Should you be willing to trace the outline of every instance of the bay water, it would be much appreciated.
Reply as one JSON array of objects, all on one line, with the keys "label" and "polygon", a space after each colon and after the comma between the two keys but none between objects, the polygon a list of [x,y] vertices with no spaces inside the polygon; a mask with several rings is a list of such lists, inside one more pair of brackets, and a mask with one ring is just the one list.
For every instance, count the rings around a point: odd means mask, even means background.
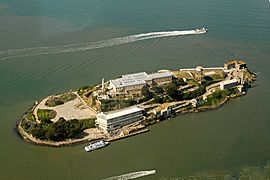
[{"label": "bay water", "polygon": [[[178,178],[200,174],[233,174],[245,167],[260,166],[270,159],[270,71],[270,3],[266,0],[138,0],[134,1],[120,0],[57,0],[53,1],[39,0],[0,0],[0,160],[0,180],[59,179],[71,180],[102,179],[143,170],[156,170],[155,175],[145,176],[140,179],[165,179]],[[151,127],[148,133],[115,142],[106,148],[88,154],[83,151],[84,144],[75,146],[56,148],[32,145],[22,140],[14,131],[15,124],[26,110],[36,101],[49,95],[64,92],[84,85],[100,83],[102,78],[107,80],[126,73],[145,71],[150,73],[162,69],[176,69],[192,67],[199,65],[207,67],[214,66],[222,66],[225,61],[232,58],[244,59],[252,70],[257,71],[258,79],[254,87],[249,90],[246,96],[232,100],[220,109],[201,113],[182,115]],[[201,27],[209,28],[209,32],[202,35],[155,37],[138,41],[130,39],[124,43],[117,44],[113,39],[146,33],[189,30]],[[105,41],[108,44],[95,49],[89,47]],[[80,48],[74,52],[70,47]]]}]

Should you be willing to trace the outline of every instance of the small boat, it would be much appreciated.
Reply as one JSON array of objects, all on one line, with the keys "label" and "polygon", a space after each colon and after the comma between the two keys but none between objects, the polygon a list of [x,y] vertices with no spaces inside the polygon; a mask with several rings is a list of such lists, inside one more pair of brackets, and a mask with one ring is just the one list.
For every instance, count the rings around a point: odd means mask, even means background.
[{"label": "small boat", "polygon": [[199,29],[195,29],[195,33],[198,34],[200,34],[205,33],[209,30],[207,29],[203,27],[204,28]]},{"label": "small boat", "polygon": [[104,147],[108,145],[110,143],[102,140],[98,141],[93,143],[91,143],[83,149],[87,152],[88,152],[96,150]]}]

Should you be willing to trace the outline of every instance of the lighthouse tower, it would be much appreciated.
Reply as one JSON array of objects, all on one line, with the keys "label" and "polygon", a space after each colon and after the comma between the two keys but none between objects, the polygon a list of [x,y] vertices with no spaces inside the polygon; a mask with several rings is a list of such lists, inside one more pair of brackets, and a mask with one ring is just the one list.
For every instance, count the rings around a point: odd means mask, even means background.
[{"label": "lighthouse tower", "polygon": [[197,74],[199,81],[200,85],[202,83],[203,75],[204,74],[203,71],[203,67],[201,66],[197,66],[196,68]]},{"label": "lighthouse tower", "polygon": [[104,92],[105,91],[104,78],[102,78],[102,92]]}]

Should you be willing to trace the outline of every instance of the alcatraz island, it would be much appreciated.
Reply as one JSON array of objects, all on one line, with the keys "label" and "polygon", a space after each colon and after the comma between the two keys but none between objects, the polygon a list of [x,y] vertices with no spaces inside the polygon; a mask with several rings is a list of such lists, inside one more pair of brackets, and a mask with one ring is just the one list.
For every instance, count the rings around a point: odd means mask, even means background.
[{"label": "alcatraz island", "polygon": [[221,67],[213,67],[209,68],[198,66],[194,68],[173,70],[160,70],[154,73],[141,72],[123,75],[119,77],[105,82],[103,78],[101,84],[95,85],[84,86],[76,90],[71,90],[62,94],[52,95],[34,104],[22,117],[18,122],[16,126],[19,133],[24,139],[33,143],[41,145],[46,145],[55,147],[91,141],[100,140],[112,141],[149,131],[146,127],[172,117],[186,113],[199,112],[218,108],[232,98],[238,97],[246,94],[248,90],[256,79],[256,73],[249,69],[245,61],[241,60],[230,60]]}]

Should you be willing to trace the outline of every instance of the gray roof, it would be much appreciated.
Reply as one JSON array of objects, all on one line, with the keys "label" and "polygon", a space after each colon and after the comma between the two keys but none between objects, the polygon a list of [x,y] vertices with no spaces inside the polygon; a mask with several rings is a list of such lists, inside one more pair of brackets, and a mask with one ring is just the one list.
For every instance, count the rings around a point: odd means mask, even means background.
[{"label": "gray roof", "polygon": [[172,73],[170,72],[161,72],[159,73],[155,73],[148,75],[153,79],[164,78],[168,77],[172,77]]},{"label": "gray roof", "polygon": [[225,80],[220,83],[223,83],[225,85],[236,83],[237,83],[239,82],[235,79],[230,79],[232,80]]},{"label": "gray roof", "polygon": [[125,87],[137,85],[143,85],[147,83],[143,80],[141,80],[127,79],[129,80],[120,78],[119,79],[111,80],[111,82],[116,88],[120,88]]},{"label": "gray roof", "polygon": [[136,73],[124,75],[123,74],[121,78],[119,78],[110,81],[116,88],[120,88],[125,87],[137,85],[145,85],[146,83],[146,81],[150,81],[154,79],[169,77],[170,77],[173,75],[169,72],[154,73],[149,75],[145,72],[138,72],[140,73]]},{"label": "gray roof", "polygon": [[140,73],[136,73],[124,75],[123,74],[121,78],[118,78],[114,80],[111,80],[111,82],[116,88],[120,88],[125,87],[137,85],[142,85],[146,84],[145,80],[151,80],[151,79],[147,73],[145,72],[138,72]]}]

